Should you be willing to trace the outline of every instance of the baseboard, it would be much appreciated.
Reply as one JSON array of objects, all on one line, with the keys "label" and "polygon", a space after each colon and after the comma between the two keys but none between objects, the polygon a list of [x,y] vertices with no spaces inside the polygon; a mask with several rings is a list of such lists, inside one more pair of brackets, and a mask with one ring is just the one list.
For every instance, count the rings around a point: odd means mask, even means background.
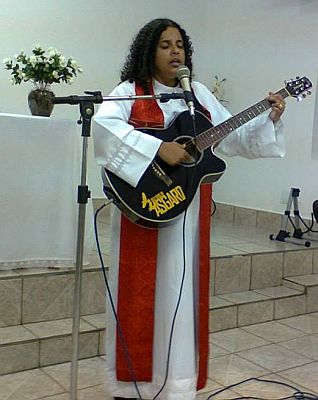
[{"label": "baseboard", "polygon": [[[221,220],[223,222],[227,222],[242,225],[255,226],[261,228],[267,229],[271,229],[275,231],[281,229],[282,225],[282,219],[284,215],[284,211],[281,214],[263,210],[259,210],[247,208],[221,203],[216,203],[216,208],[215,213],[213,217],[217,220]],[[304,219],[304,221],[308,226],[312,223],[309,219]],[[301,227],[302,230],[307,230],[303,224]],[[295,218],[291,215],[292,220]],[[291,226],[290,222],[287,224]]]}]

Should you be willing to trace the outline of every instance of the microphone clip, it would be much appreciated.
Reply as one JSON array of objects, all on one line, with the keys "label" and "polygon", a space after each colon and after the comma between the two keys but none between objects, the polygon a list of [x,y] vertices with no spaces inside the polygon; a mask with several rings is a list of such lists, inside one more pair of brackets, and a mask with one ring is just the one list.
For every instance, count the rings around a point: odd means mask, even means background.
[{"label": "microphone clip", "polygon": [[165,103],[172,99],[180,99],[185,98],[184,94],[182,93],[163,93],[158,96],[160,96],[159,99],[161,103]]},{"label": "microphone clip", "polygon": [[192,92],[190,91],[185,90],[183,93],[185,101],[187,104],[189,108],[189,112],[191,116],[191,117],[195,117],[194,97]]}]

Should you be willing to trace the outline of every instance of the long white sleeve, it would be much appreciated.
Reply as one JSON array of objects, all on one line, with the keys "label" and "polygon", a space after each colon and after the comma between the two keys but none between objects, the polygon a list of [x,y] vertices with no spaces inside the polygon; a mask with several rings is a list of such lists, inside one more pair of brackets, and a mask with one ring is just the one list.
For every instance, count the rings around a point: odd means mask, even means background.
[{"label": "long white sleeve", "polygon": [[[94,119],[94,134],[95,156],[97,163],[111,171],[125,180],[133,186],[136,186],[140,178],[155,156],[162,141],[152,136],[141,132],[128,123],[131,111],[132,101],[106,101],[100,107]],[[112,91],[111,96],[135,95],[134,89],[134,85],[124,82]]]}]

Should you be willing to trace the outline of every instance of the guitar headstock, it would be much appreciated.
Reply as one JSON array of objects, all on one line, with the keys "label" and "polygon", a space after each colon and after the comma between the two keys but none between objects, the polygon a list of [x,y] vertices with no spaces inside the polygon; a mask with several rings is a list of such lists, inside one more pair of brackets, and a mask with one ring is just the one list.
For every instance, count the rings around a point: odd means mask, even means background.
[{"label": "guitar headstock", "polygon": [[285,88],[288,92],[290,96],[294,97],[299,101],[300,101],[307,96],[311,94],[310,89],[312,88],[312,84],[308,78],[304,77],[300,78],[301,77],[296,77],[296,79],[292,79],[288,80],[285,81]]}]

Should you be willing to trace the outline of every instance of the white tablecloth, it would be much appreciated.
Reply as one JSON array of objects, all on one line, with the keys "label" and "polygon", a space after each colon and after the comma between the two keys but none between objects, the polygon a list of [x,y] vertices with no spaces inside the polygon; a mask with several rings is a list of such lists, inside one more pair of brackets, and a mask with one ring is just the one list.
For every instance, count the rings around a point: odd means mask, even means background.
[{"label": "white tablecloth", "polygon": [[[0,113],[0,269],[10,269],[20,267],[40,266],[73,265],[76,259],[76,244],[78,211],[77,196],[77,189],[80,182],[82,151],[81,127],[77,125],[76,121]],[[91,208],[87,208],[86,225],[91,225],[91,219],[92,215]],[[86,231],[91,233],[91,229],[86,227]],[[91,238],[87,242],[91,244]]]}]

